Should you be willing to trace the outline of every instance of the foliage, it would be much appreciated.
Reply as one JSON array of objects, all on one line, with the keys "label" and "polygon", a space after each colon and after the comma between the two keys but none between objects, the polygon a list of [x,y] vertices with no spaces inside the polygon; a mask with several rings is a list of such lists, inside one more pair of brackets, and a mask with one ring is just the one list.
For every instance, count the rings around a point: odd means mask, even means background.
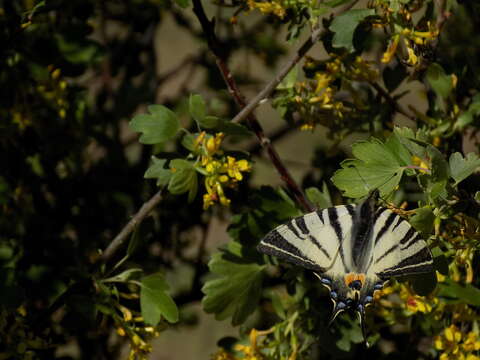
[{"label": "foliage", "polygon": [[[79,0],[0,0],[2,51],[0,58],[1,103],[0,176],[0,359],[90,359],[119,358],[124,346],[129,345],[129,359],[146,359],[152,351],[151,340],[174,327],[190,324],[185,306],[196,302],[219,320],[227,319],[238,328],[238,336],[220,339],[213,359],[276,359],[355,358],[361,354],[378,358],[404,357],[476,360],[480,358],[478,252],[480,239],[479,134],[480,115],[479,40],[474,31],[480,26],[480,4],[456,0],[326,0],[239,0],[228,2],[145,0],[107,1]],[[256,244],[272,228],[307,211],[360,200],[375,188],[380,190],[383,205],[407,219],[424,236],[434,256],[436,274],[395,279],[375,295],[374,305],[367,311],[368,350],[365,346],[357,320],[345,313],[329,327],[330,305],[327,292],[310,272],[257,253]],[[309,130],[311,154],[297,152],[296,144],[282,152],[275,151],[283,136]],[[302,164],[314,154],[309,168],[293,178],[279,153],[293,153]],[[189,40],[177,46],[191,50],[184,58],[161,35],[185,33]],[[218,222],[228,226],[230,241],[212,250]],[[242,90],[265,91],[245,116],[239,111],[248,103]],[[256,118],[258,102],[270,102],[276,116]],[[266,158],[277,171],[279,180],[262,176]],[[305,54],[314,45],[326,51],[318,58]],[[263,130],[266,122],[281,124],[277,133]],[[274,70],[278,62],[287,63],[279,72]],[[213,22],[203,7],[216,14]],[[165,58],[174,64],[165,68]]]}]

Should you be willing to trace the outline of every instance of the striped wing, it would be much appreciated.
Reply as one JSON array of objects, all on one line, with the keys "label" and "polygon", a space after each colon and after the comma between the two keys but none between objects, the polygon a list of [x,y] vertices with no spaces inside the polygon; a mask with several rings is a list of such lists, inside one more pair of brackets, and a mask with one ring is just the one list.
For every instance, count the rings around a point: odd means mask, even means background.
[{"label": "striped wing", "polygon": [[283,225],[279,226],[267,234],[261,241],[257,248],[260,252],[277,257],[281,259],[320,273],[327,271],[336,272],[343,272],[345,265],[341,263],[345,260],[342,247],[343,238],[347,237],[352,225],[352,216],[356,205],[347,205],[328,208],[320,211],[312,212],[296,218]]},{"label": "striped wing", "polygon": [[385,280],[393,276],[419,274],[433,271],[433,261],[431,253],[426,243],[407,221],[391,211],[385,208],[380,207],[377,212],[373,230],[374,246],[372,265],[367,271],[367,274],[375,274],[380,278]]}]

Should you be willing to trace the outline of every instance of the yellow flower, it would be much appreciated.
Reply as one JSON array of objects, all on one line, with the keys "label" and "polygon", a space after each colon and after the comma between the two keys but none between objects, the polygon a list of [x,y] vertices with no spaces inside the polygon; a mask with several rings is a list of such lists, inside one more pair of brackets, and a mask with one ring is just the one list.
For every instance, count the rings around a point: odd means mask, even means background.
[{"label": "yellow flower", "polygon": [[194,141],[194,147],[196,148],[201,144],[203,143],[207,132],[203,131],[201,133],[197,135]]},{"label": "yellow flower", "polygon": [[206,145],[207,154],[209,155],[213,155],[213,154],[218,152],[220,148],[221,143],[224,137],[224,133],[220,132],[216,134],[215,133],[215,137],[211,137],[207,140]]},{"label": "yellow flower", "polygon": [[208,193],[208,192],[203,195],[203,209],[205,210],[207,209],[215,203],[218,199],[217,195],[214,193]]},{"label": "yellow flower", "polygon": [[306,123],[301,125],[300,130],[305,131],[312,131],[314,129],[314,125],[310,123]]},{"label": "yellow flower", "polygon": [[421,312],[422,313],[428,313],[432,311],[433,306],[437,305],[439,299],[435,298],[428,299],[428,297],[420,296],[412,293],[407,286],[402,284],[400,292],[400,298],[404,301],[404,305],[407,310],[413,313]]},{"label": "yellow flower", "polygon": [[477,355],[472,354],[471,352],[480,350],[480,342],[478,339],[478,335],[474,332],[470,332],[465,335],[453,324],[444,329],[443,333],[434,338],[434,347],[438,350],[442,350],[442,354],[440,355],[440,359],[445,360],[455,359],[462,360],[475,360],[479,359]]},{"label": "yellow flower", "polygon": [[406,39],[404,39],[404,40],[407,50],[408,55],[407,64],[414,66],[415,65],[418,63],[418,58],[415,53],[413,49],[410,45],[409,41]]},{"label": "yellow flower", "polygon": [[251,9],[255,9],[255,8],[261,11],[262,13],[267,14],[273,14],[282,19],[286,14],[286,10],[282,5],[281,1],[277,0],[275,0],[264,2],[257,2],[253,0],[248,0],[248,7]]},{"label": "yellow flower", "polygon": [[205,170],[210,174],[214,174],[218,172],[221,169],[222,165],[219,161],[213,160],[211,159],[213,158],[206,158],[206,164],[203,164],[203,158],[202,161],[202,165],[206,166],[205,167]]},{"label": "yellow flower", "polygon": [[227,157],[227,172],[229,176],[237,181],[241,181],[243,178],[243,176],[241,172],[250,171],[250,166],[247,160],[239,160],[237,161],[234,157],[228,156]]},{"label": "yellow flower", "polygon": [[328,86],[332,80],[332,78],[327,74],[321,72],[317,72],[315,75],[315,79],[317,80],[317,87],[316,85],[315,93],[319,93],[323,90],[328,87]]},{"label": "yellow flower", "polygon": [[426,173],[429,172],[429,168],[427,163],[422,159],[416,156],[412,156],[412,163],[420,168],[421,169],[417,169],[422,173]]},{"label": "yellow flower", "polygon": [[381,60],[382,63],[389,63],[393,57],[396,52],[400,38],[401,37],[397,34],[398,35],[394,35],[393,39],[389,45]]},{"label": "yellow flower", "polygon": [[231,354],[227,352],[223,349],[220,350],[212,356],[212,360],[235,360],[238,359]]},{"label": "yellow flower", "polygon": [[476,351],[480,350],[480,340],[478,339],[478,335],[474,332],[469,332],[466,337],[462,345],[462,347],[465,351],[469,352]]}]

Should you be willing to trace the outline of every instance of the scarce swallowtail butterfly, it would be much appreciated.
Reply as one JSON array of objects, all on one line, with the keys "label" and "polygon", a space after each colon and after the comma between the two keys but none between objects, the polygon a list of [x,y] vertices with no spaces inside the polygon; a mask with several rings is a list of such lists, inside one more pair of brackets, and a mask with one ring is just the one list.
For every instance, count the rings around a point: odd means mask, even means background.
[{"label": "scarce swallowtail butterfly", "polygon": [[372,304],[374,291],[381,289],[386,281],[395,276],[433,272],[433,261],[431,253],[426,243],[407,221],[387,208],[376,206],[380,194],[376,189],[361,203],[328,208],[303,215],[275,228],[263,238],[257,248],[262,253],[275,256],[281,259],[311,270],[320,278],[321,283],[329,289],[334,305],[331,322],[342,311],[351,309],[358,313],[363,334],[366,342],[364,319],[366,306]]}]

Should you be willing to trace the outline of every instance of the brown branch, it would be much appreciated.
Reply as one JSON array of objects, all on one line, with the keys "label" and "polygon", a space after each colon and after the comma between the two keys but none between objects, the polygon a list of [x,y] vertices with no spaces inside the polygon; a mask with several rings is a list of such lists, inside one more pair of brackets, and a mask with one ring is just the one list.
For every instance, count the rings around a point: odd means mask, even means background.
[{"label": "brown branch", "polygon": [[[270,141],[265,135],[263,129],[258,120],[251,112],[256,105],[253,106],[249,104],[251,109],[246,113],[245,108],[248,106],[243,96],[238,88],[235,80],[226,62],[227,55],[216,36],[214,29],[215,24],[214,20],[210,21],[207,17],[202,6],[201,0],[193,0],[193,10],[199,21],[206,36],[209,48],[215,57],[217,65],[222,75],[230,93],[239,107],[244,109],[240,113],[244,113],[243,118],[246,118],[248,125],[256,135],[261,145],[266,149],[271,161],[277,170],[281,178],[285,183],[288,189],[293,195],[299,205],[303,207],[306,211],[313,211],[313,207],[308,200],[283,163]],[[310,38],[310,42],[307,42],[308,46],[302,46],[302,57],[312,45],[317,38],[316,35]],[[278,80],[278,84],[288,72],[284,73],[280,72],[275,79]],[[300,61],[301,55],[296,61]],[[276,84],[271,90],[276,87]]]},{"label": "brown branch", "polygon": [[155,194],[155,195],[142,205],[140,209],[118,234],[112,241],[105,250],[102,255],[100,259],[102,263],[108,262],[120,247],[125,243],[129,236],[134,230],[137,225],[141,223],[144,219],[162,199],[162,189]]}]

